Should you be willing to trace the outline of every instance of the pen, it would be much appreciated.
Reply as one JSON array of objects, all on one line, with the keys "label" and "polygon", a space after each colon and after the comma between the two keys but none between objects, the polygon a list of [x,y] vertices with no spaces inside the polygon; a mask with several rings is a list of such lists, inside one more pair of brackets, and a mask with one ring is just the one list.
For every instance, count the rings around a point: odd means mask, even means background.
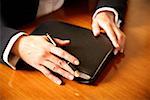
[{"label": "pen", "polygon": [[[52,38],[49,34],[50,33],[46,33],[46,36],[49,40],[54,46],[57,46],[53,39]],[[80,72],[77,70],[76,69],[74,75],[75,73],[75,77],[79,77],[80,76]],[[69,65],[70,62],[66,63]]]},{"label": "pen", "polygon": [[50,42],[55,46],[58,46],[56,44],[49,34],[50,33],[46,33],[46,35]]},{"label": "pen", "polygon": [[[88,79],[87,80],[91,78],[90,76],[84,73],[80,72],[77,70],[75,70],[74,73],[75,77],[80,77],[84,79]],[[46,36],[49,40],[54,46],[57,46],[55,42],[49,34],[50,33],[46,33]],[[69,65],[70,62],[66,63]]]}]

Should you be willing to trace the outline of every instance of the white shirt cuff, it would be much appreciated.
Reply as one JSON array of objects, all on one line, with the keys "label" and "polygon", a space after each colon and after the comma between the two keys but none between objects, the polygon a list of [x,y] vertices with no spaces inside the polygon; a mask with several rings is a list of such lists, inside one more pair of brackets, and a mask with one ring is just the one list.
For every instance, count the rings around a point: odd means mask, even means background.
[{"label": "white shirt cuff", "polygon": [[106,11],[110,11],[114,13],[115,15],[115,22],[118,27],[120,27],[121,22],[122,22],[118,17],[118,13],[114,8],[108,7],[104,7],[97,9],[92,18],[93,20],[99,12]]},{"label": "white shirt cuff", "polygon": [[15,70],[17,68],[15,66],[17,62],[19,59],[19,57],[14,55],[10,52],[14,44],[19,37],[26,34],[25,32],[19,32],[19,33],[12,37],[8,43],[5,49],[3,54],[3,58],[4,62],[8,64],[11,68]]}]

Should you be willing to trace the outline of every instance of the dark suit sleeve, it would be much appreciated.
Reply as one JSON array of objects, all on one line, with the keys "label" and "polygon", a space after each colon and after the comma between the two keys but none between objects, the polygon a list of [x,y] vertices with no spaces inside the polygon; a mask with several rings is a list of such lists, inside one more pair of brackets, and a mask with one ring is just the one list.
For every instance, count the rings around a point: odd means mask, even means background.
[{"label": "dark suit sleeve", "polygon": [[99,0],[98,3],[97,7],[95,8],[98,9],[104,7],[109,7],[113,8],[117,11],[119,15],[119,19],[123,21],[124,19],[125,14],[127,5],[127,0]]},{"label": "dark suit sleeve", "polygon": [[20,31],[10,28],[6,27],[2,25],[1,26],[1,33],[0,31],[1,35],[1,45],[0,50],[1,48],[0,53],[1,58],[0,61],[3,62],[2,57],[3,57],[3,53],[8,43],[11,38],[12,37],[17,33]]},{"label": "dark suit sleeve", "polygon": [[0,15],[0,57],[1,55],[0,62],[4,63],[3,62],[2,57],[3,57],[3,53],[8,43],[12,36],[13,37],[15,35],[17,35],[15,34],[19,32],[19,31],[15,29],[7,27],[8,26],[5,26],[1,17]]},{"label": "dark suit sleeve", "polygon": [[39,0],[1,0],[0,3],[0,62],[4,63],[3,58],[2,60],[3,56],[3,53],[11,38],[17,34],[17,33],[21,31],[16,29],[21,26],[29,23],[35,19],[38,7]]}]

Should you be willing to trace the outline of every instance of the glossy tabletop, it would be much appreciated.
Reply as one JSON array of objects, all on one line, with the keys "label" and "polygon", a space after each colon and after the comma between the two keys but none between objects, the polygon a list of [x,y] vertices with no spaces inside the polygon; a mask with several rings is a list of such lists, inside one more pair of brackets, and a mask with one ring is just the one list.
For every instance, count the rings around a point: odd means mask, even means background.
[{"label": "glossy tabletop", "polygon": [[[150,100],[150,9],[149,4],[150,6],[150,0],[128,0],[128,7],[124,25],[123,29],[127,37],[125,52],[124,54],[120,54],[113,58],[106,68],[103,73],[98,79],[94,85],[88,85],[80,84],[74,81],[70,81],[62,78],[65,84],[60,86],[55,84],[39,72],[35,70],[26,70],[28,69],[20,70],[13,70],[6,65],[0,64],[0,100],[29,100],[33,99],[40,100]],[[91,29],[91,21],[92,11],[95,5],[95,3],[91,0],[88,1],[84,0],[81,2],[75,3],[66,7],[64,7],[57,11],[51,14],[38,19],[30,25],[21,28],[29,32],[30,32],[38,25],[42,22],[46,21],[52,18],[58,19],[70,23]]]}]

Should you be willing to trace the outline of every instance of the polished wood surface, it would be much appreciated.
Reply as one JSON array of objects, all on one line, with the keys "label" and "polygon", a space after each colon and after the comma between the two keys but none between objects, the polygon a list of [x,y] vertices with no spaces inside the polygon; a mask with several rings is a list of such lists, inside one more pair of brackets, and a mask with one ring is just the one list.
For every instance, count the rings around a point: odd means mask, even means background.
[{"label": "polished wood surface", "polygon": [[[150,0],[128,0],[128,8],[125,22],[124,29],[123,29],[127,36],[127,41],[124,55],[118,54],[108,65],[101,76],[93,86],[89,85],[80,84],[74,81],[70,81],[63,78],[65,84],[60,86],[56,85],[47,78],[43,76],[40,72],[33,70],[19,70],[15,71],[5,65],[0,64],[0,100],[28,100],[32,99],[41,100],[150,100],[150,9],[149,4],[150,6]],[[90,28],[91,20],[91,12],[94,5],[91,0],[90,4],[84,5],[79,3],[75,6],[65,7],[47,16],[45,16],[37,20],[31,25],[24,27],[25,31],[31,32],[38,24],[51,18],[55,18],[77,25],[88,28]]]}]

